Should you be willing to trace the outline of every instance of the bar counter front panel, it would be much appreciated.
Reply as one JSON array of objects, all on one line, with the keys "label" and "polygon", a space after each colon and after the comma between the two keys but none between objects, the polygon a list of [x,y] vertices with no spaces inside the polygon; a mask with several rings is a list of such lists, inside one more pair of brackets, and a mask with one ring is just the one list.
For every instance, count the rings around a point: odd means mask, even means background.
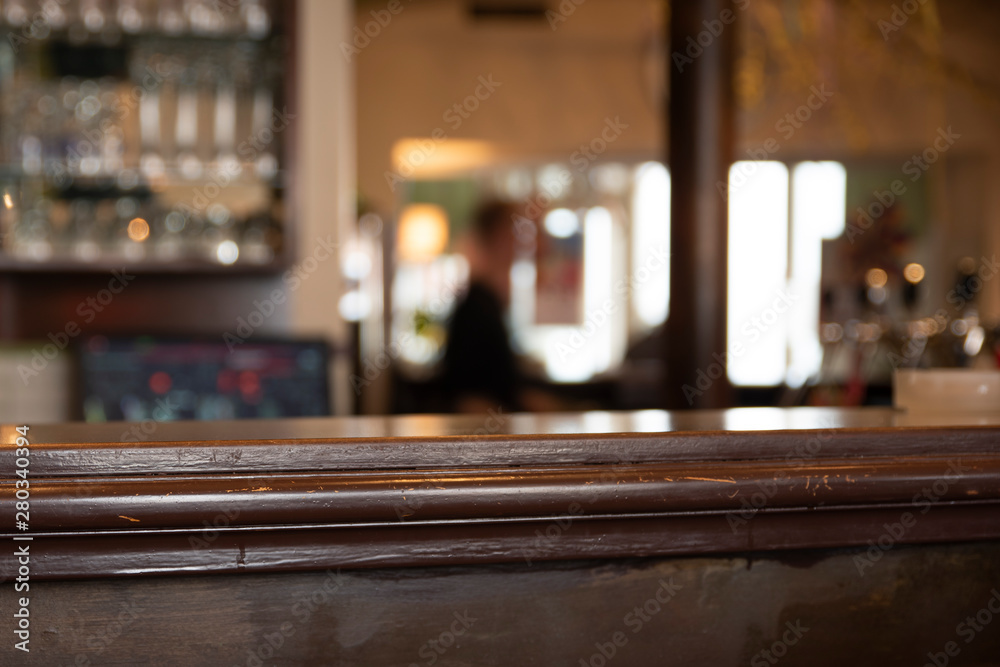
[{"label": "bar counter front panel", "polygon": [[[35,425],[28,432],[29,529],[16,530],[17,424],[0,427],[4,528],[3,599],[10,630],[22,595],[30,595],[30,654],[16,649],[13,631],[0,649],[0,664],[357,665],[771,665],[845,665],[999,665],[1000,623],[984,623],[1000,610],[1000,414],[908,414],[882,409],[845,410],[796,408],[665,413],[661,412],[321,419],[246,422]],[[15,592],[18,548],[30,549],[30,593]]]}]

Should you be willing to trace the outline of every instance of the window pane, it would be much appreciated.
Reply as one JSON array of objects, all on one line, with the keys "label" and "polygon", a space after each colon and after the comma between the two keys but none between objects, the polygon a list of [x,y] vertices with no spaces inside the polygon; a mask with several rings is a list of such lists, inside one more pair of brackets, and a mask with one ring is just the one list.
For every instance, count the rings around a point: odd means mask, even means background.
[{"label": "window pane", "polygon": [[[637,268],[646,263],[652,249],[668,256],[670,249],[670,208],[671,186],[670,176],[665,166],[657,162],[647,162],[637,169],[633,200],[632,265]],[[645,281],[638,282],[634,291],[633,306],[640,322],[650,328],[661,325],[667,317],[669,305],[669,264],[654,273]]]},{"label": "window pane", "polygon": [[788,170],[783,163],[771,161],[740,161],[731,166],[729,177],[728,336],[728,377],[734,385],[765,386],[780,384],[785,379],[789,312],[795,297],[787,293],[788,209]]},{"label": "window pane", "polygon": [[792,240],[791,289],[798,299],[790,317],[790,360],[786,382],[793,387],[800,386],[819,372],[822,360],[822,349],[819,339],[819,323],[822,240],[838,238],[844,232],[846,212],[846,170],[841,162],[802,162],[794,167],[792,178]]}]

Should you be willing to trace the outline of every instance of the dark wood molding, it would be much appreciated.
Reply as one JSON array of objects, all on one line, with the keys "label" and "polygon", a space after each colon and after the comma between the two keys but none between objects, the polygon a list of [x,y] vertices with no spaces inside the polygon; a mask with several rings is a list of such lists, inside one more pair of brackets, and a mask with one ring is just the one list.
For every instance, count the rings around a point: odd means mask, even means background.
[{"label": "dark wood molding", "polygon": [[[874,456],[956,456],[1000,453],[1000,428],[989,426],[958,426],[950,427],[809,429],[776,431],[714,431],[654,433],[630,433],[458,435],[424,437],[394,436],[224,440],[208,429],[204,441],[166,440],[143,442],[73,442],[70,438],[32,445],[32,474],[45,477],[106,476],[110,470],[120,474],[194,474],[227,473],[260,474],[279,471],[382,470],[491,466],[604,465],[627,463],[652,463],[767,460],[795,461]],[[13,478],[14,458],[11,448],[0,449],[0,480]],[[159,425],[158,436],[169,425]]]},{"label": "dark wood molding", "polygon": [[[222,426],[203,424],[204,442],[176,439],[192,425],[162,423],[155,443],[106,442],[94,437],[102,428],[79,425],[38,430],[30,455],[32,576],[42,579],[201,572],[276,571],[344,567],[386,567],[756,552],[865,546],[889,534],[893,544],[1000,540],[1000,427],[976,426],[739,432],[714,430],[650,433],[519,434],[242,440],[218,440]],[[4,431],[0,462],[0,514],[14,516],[14,439]],[[343,421],[327,419],[331,436],[344,435]],[[302,430],[291,420],[277,423],[291,436]]]},{"label": "dark wood molding", "polygon": [[[898,522],[906,506],[851,508],[824,508],[809,512],[762,512],[738,529],[732,530],[725,514],[627,515],[588,517],[571,521],[552,540],[544,537],[548,528],[559,525],[554,516],[522,521],[448,521],[368,523],[286,527],[268,526],[196,531],[187,529],[49,533],[38,535],[32,543],[34,580],[119,576],[204,574],[439,566],[645,557],[735,554],[773,557],[790,550],[865,547],[886,533],[885,525]],[[892,541],[892,545],[970,542],[1000,539],[1000,504],[942,505],[918,520],[902,539]]]},{"label": "dark wood molding", "polygon": [[[329,524],[442,521],[543,520],[554,517],[661,515],[742,511],[746,508],[791,512],[852,505],[905,507],[929,488],[929,503],[976,504],[1000,502],[1000,456],[922,458],[911,461],[886,458],[820,460],[809,464],[778,464],[770,462],[735,462],[593,466],[492,468],[304,474],[298,473],[48,479],[31,484],[34,530],[201,528],[207,509],[226,517],[227,526],[302,526]],[[13,496],[13,483],[4,488]]]}]

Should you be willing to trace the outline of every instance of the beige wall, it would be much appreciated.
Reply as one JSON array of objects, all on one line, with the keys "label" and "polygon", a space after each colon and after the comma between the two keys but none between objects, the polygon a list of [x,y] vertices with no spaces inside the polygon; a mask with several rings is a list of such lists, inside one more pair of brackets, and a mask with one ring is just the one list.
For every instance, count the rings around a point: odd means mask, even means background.
[{"label": "beige wall", "polygon": [[[817,158],[900,162],[931,144],[938,128],[951,125],[963,138],[926,174],[936,226],[930,242],[939,252],[941,297],[956,258],[1000,251],[1000,188],[987,187],[1000,175],[1000,132],[994,120],[1000,83],[995,35],[1000,33],[1000,6],[984,0],[925,1],[920,12],[883,40],[878,21],[890,19],[895,0],[847,3],[836,0],[804,0],[793,5],[777,0],[755,0],[740,17],[742,57],[737,82],[741,107],[738,116],[739,155],[773,137],[780,139],[779,159]],[[576,147],[597,135],[604,118],[618,116],[630,125],[606,156],[656,157],[665,154],[661,89],[656,84],[662,57],[655,44],[663,31],[663,4],[655,0],[587,0],[553,30],[546,21],[535,24],[471,21],[458,0],[403,1],[401,10],[360,53],[352,54],[358,81],[358,180],[360,191],[384,213],[392,214],[397,201],[384,180],[393,143],[402,137],[426,137],[439,127],[450,137],[485,140],[497,144],[507,158],[525,161],[567,160]],[[787,141],[775,129],[776,122],[807,100],[811,86],[826,82],[835,96]],[[454,131],[442,117],[449,107],[471,93],[478,76],[490,74],[504,84]],[[989,317],[1000,320],[1000,279],[986,285],[982,299]],[[354,23],[362,28],[385,3],[361,2]],[[971,186],[963,171],[970,169],[980,186]],[[853,7],[854,14],[837,14],[845,6]]]},{"label": "beige wall", "polygon": [[[341,244],[353,228],[355,192],[354,111],[353,71],[340,54],[337,45],[349,31],[353,18],[353,4],[343,0],[300,0],[297,52],[300,77],[295,149],[297,158],[293,216],[295,223],[296,262],[315,255],[320,239]],[[290,296],[290,329],[295,335],[324,337],[341,349],[345,344],[349,332],[338,312],[338,300],[343,290],[339,259],[332,257],[316,262],[316,267]],[[333,393],[336,412],[341,415],[349,411],[348,361],[339,355],[333,367]],[[320,258],[328,254],[320,249]]]},{"label": "beige wall", "polygon": [[[359,183],[361,192],[384,211],[392,212],[395,202],[384,177],[393,143],[401,137],[428,137],[438,127],[450,138],[486,140],[517,160],[567,160],[580,144],[600,135],[606,117],[618,117],[629,126],[611,148],[614,153],[660,155],[662,143],[660,110],[650,69],[661,67],[660,58],[651,52],[661,24],[655,20],[655,5],[644,0],[588,0],[553,31],[547,22],[525,24],[521,22],[474,21],[465,14],[465,3],[437,0],[403,4],[403,11],[355,57],[358,80],[358,107]],[[474,92],[479,76],[491,77],[502,84],[455,130],[444,113]],[[370,12],[383,4],[362,2],[355,21],[360,26],[371,20]]]}]

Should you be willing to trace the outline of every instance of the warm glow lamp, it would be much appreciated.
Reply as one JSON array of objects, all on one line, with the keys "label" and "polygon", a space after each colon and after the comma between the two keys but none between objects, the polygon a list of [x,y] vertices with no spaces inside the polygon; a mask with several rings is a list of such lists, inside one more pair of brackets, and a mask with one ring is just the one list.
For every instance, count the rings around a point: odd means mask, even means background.
[{"label": "warm glow lamp", "polygon": [[400,260],[411,262],[427,262],[439,256],[446,248],[448,241],[448,220],[446,212],[439,206],[431,204],[411,204],[404,208],[399,220],[397,240],[397,247]]}]

